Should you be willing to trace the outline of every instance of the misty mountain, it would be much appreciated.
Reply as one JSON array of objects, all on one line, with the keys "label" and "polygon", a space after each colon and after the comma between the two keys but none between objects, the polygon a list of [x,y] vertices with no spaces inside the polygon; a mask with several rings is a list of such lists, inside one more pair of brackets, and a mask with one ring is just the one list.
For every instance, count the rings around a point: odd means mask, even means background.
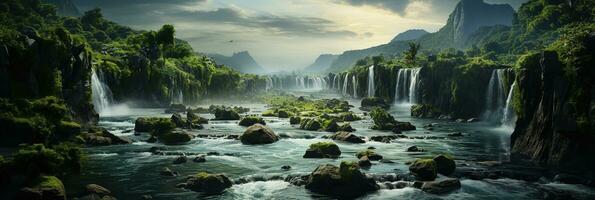
[{"label": "misty mountain", "polygon": [[207,55],[215,60],[217,64],[222,64],[244,73],[261,74],[266,73],[266,70],[254,60],[254,58],[246,51],[242,51],[233,54],[232,56],[227,56],[219,54],[209,54]]},{"label": "misty mountain", "polygon": [[430,33],[422,29],[412,29],[404,32],[400,33],[394,38],[391,40],[391,44],[392,42],[403,41],[414,40],[418,39],[423,36],[427,34],[429,34]]},{"label": "misty mountain", "polygon": [[340,55],[326,54],[321,54],[313,63],[304,69],[304,71],[311,72],[322,72],[327,70],[331,65],[338,57]]},{"label": "misty mountain", "polygon": [[[480,0],[461,0],[450,15],[446,25],[436,32],[422,35],[415,41],[420,43],[422,50],[435,52],[441,49],[450,48],[454,48],[463,49],[474,44],[466,41],[471,37],[477,38],[482,36],[474,35],[477,30],[483,27],[494,26],[511,26],[514,14],[514,10],[509,4],[488,4]],[[335,60],[328,71],[341,71],[350,67],[358,60],[368,56],[385,55],[397,55],[404,51],[408,48],[408,41],[401,41],[399,35],[408,35],[407,31],[398,35],[389,43],[359,50],[352,50],[346,51]]]},{"label": "misty mountain", "polygon": [[67,16],[79,16],[81,15],[78,9],[75,5],[71,0],[42,0],[42,2],[56,5],[57,10],[56,10],[58,15]]}]

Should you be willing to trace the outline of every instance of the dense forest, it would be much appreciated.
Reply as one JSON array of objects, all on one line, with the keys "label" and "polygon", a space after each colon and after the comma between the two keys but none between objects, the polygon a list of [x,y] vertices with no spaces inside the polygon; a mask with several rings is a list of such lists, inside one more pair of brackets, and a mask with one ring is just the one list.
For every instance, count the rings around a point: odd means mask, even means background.
[{"label": "dense forest", "polygon": [[[13,199],[140,199],[192,198],[186,191],[198,192],[200,198],[241,199],[259,198],[254,190],[284,187],[266,194],[266,198],[294,197],[300,199],[323,197],[346,199],[359,198],[441,198],[443,194],[456,199],[499,198],[475,190],[504,194],[514,190],[528,190],[510,198],[587,199],[594,197],[595,139],[595,0],[527,0],[516,11],[509,6],[487,4],[482,1],[461,0],[442,28],[432,34],[419,29],[404,33],[386,44],[367,49],[347,51],[340,55],[324,55],[302,72],[264,75],[260,66],[247,53],[239,52],[257,68],[220,65],[210,55],[199,53],[187,42],[176,37],[176,27],[164,23],[159,30],[136,30],[105,19],[100,8],[77,13],[62,10],[71,5],[37,0],[5,0],[0,3],[0,177],[0,198]],[[579,185],[582,189],[570,190],[549,183]],[[385,192],[415,188],[404,195]],[[472,16],[481,16],[492,21],[469,21]],[[142,182],[152,182],[138,187],[129,186]],[[524,183],[508,184],[517,179]],[[117,106],[125,105],[127,113]]]}]

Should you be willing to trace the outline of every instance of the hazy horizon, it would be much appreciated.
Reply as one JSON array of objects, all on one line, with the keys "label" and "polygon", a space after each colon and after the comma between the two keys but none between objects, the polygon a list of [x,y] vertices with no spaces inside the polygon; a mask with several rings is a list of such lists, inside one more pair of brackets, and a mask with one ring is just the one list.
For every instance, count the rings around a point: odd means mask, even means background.
[{"label": "hazy horizon", "polygon": [[[321,54],[339,54],[347,50],[361,49],[386,43],[398,34],[410,29],[422,29],[433,33],[443,26],[459,0],[398,0],[394,1],[372,0],[339,0],[317,1],[313,0],[297,1],[281,1],[259,0],[250,1],[226,0],[217,1],[207,0],[172,0],[168,1],[152,0],[129,0],[125,1],[107,0],[73,0],[81,12],[97,7],[101,8],[105,17],[116,22],[141,30],[155,30],[164,24],[173,24],[177,28],[176,36],[189,42],[196,51],[202,53],[230,55],[236,52],[248,51],[257,62],[269,71],[290,71],[300,69],[309,65]],[[500,4],[507,3],[516,9],[526,0],[485,0],[486,2]]]}]

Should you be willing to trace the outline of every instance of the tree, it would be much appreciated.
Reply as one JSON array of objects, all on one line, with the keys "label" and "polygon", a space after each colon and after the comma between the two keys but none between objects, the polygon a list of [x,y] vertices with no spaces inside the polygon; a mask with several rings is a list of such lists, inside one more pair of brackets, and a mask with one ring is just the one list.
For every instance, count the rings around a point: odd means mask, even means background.
[{"label": "tree", "polygon": [[85,12],[83,16],[81,18],[81,22],[85,25],[89,25],[95,27],[99,27],[100,23],[102,22],[103,16],[100,8],[96,8]]},{"label": "tree", "polygon": [[162,26],[162,28],[158,31],[157,36],[157,42],[158,44],[167,45],[174,45],[174,38],[175,30],[174,26],[169,24],[166,24]]},{"label": "tree", "polygon": [[415,64],[416,58],[420,48],[420,44],[418,43],[410,42],[409,44],[409,48],[405,54],[405,61],[413,65]]}]

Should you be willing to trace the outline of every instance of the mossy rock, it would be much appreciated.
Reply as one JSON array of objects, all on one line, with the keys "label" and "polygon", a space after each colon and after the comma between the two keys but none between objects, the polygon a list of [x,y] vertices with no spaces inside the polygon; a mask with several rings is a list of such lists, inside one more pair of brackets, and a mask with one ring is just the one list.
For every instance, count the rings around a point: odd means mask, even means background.
[{"label": "mossy rock", "polygon": [[365,156],[369,158],[369,159],[373,161],[377,161],[383,159],[383,156],[379,154],[378,154],[373,150],[363,150],[365,151],[361,151],[355,154],[358,159]]},{"label": "mossy rock", "polygon": [[303,118],[300,123],[300,129],[302,129],[312,131],[316,131],[322,128],[322,126],[320,122],[315,118]]},{"label": "mossy rock", "polygon": [[371,129],[380,130],[391,130],[395,127],[396,121],[392,115],[391,115],[383,109],[379,108],[374,108],[370,113],[370,115],[374,122],[374,124]]},{"label": "mossy rock", "polygon": [[352,162],[342,161],[339,167],[329,164],[324,164],[317,167],[307,178],[305,188],[313,192],[330,195],[340,199],[353,199],[364,195],[370,192],[378,190],[380,188],[373,179],[368,177],[359,170],[359,166],[357,162]]},{"label": "mossy rock", "polygon": [[378,108],[389,109],[390,107],[390,105],[386,99],[378,97],[366,97],[361,100],[361,106],[362,110],[370,110],[374,108]]},{"label": "mossy rock", "polygon": [[188,111],[187,114],[187,121],[192,124],[208,124],[208,119],[205,118],[197,115],[192,111]]},{"label": "mossy rock", "polygon": [[216,109],[214,115],[215,113],[215,120],[238,120],[240,119],[240,115],[234,110],[232,109],[227,108],[223,109]]},{"label": "mossy rock", "polygon": [[415,175],[418,180],[425,181],[430,181],[434,180],[437,176],[437,167],[436,162],[432,159],[418,159],[412,163],[409,167],[410,172],[414,175]]},{"label": "mossy rock", "polygon": [[337,158],[340,156],[341,152],[339,148],[335,143],[331,142],[318,142],[310,145],[309,149],[306,152],[303,157],[306,158]]},{"label": "mossy rock", "polygon": [[456,164],[454,160],[451,156],[440,154],[442,155],[438,155],[435,157],[433,159],[436,164],[438,173],[445,175],[449,175],[454,172],[456,168]]},{"label": "mossy rock", "polygon": [[365,143],[365,141],[358,136],[349,132],[337,132],[330,137],[331,139],[336,140],[352,143]]},{"label": "mossy rock", "polygon": [[324,131],[331,132],[335,132],[339,131],[339,125],[338,125],[336,120],[334,119],[328,119],[323,122],[322,129],[324,129]]},{"label": "mossy rock", "polygon": [[242,118],[239,123],[240,126],[251,126],[255,124],[259,124],[266,125],[266,123],[262,117],[252,116],[247,116],[243,118]]},{"label": "mossy rock", "polygon": [[40,176],[33,180],[29,187],[24,188],[19,191],[15,199],[32,199],[53,200],[65,200],[67,199],[66,195],[65,188],[61,180],[54,176]]},{"label": "mossy rock", "polygon": [[188,142],[191,141],[194,137],[193,135],[182,130],[176,130],[168,133],[157,136],[158,140],[164,144],[168,145],[172,145],[183,144]]},{"label": "mossy rock", "polygon": [[343,112],[345,113],[341,113],[338,117],[341,121],[357,121],[362,119],[354,113],[352,112]]},{"label": "mossy rock", "polygon": [[279,140],[279,136],[276,135],[273,131],[273,130],[268,127],[261,124],[255,124],[251,126],[239,137],[239,138],[243,144],[251,144],[249,145],[258,144],[268,144],[273,143]]},{"label": "mossy rock", "polygon": [[211,174],[204,172],[199,173],[192,176],[188,177],[185,184],[187,189],[197,192],[201,192],[207,194],[220,194],[226,189],[231,187],[232,183],[228,177],[222,174]]},{"label": "mossy rock", "polygon": [[158,134],[166,133],[174,129],[176,126],[171,120],[170,118],[161,118],[155,117],[147,118],[141,117],[136,119],[135,124],[135,131],[138,132],[152,132]]},{"label": "mossy rock", "polygon": [[290,123],[291,125],[300,124],[301,118],[297,116],[293,116],[291,117],[290,118]]},{"label": "mossy rock", "polygon": [[270,117],[277,117],[277,112],[273,109],[269,109],[265,110],[261,115],[263,116]]},{"label": "mossy rock", "polygon": [[294,115],[293,114],[293,113],[290,112],[286,110],[282,109],[280,111],[279,109],[277,113],[279,118],[288,118]]},{"label": "mossy rock", "polygon": [[427,104],[422,104],[420,105],[412,105],[411,110],[411,116],[419,118],[436,118],[440,116],[441,116],[441,112],[437,109],[432,106],[433,105]]}]

